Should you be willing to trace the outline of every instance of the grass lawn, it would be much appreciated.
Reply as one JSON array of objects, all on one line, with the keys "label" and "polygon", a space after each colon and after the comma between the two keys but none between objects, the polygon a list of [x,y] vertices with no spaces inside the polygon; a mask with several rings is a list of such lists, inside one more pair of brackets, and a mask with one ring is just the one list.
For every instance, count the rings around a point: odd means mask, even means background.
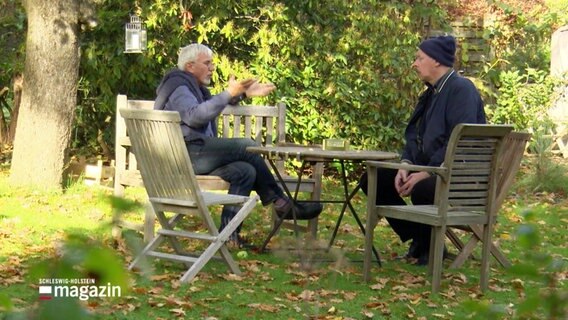
[{"label": "grass lawn", "polygon": [[[181,264],[164,261],[150,261],[145,273],[125,271],[133,256],[133,249],[141,246],[141,235],[127,230],[119,241],[112,238],[111,221],[115,209],[110,200],[111,191],[100,187],[87,187],[79,183],[73,185],[64,193],[12,188],[8,184],[7,169],[0,170],[0,319],[11,313],[13,318],[41,318],[37,310],[56,319],[71,319],[65,313],[74,314],[73,318],[92,317],[99,319],[412,319],[463,319],[473,314],[470,301],[480,303],[476,310],[486,310],[479,318],[518,318],[520,304],[544,289],[544,270],[517,273],[502,268],[493,259],[489,292],[482,294],[479,290],[479,260],[468,260],[460,270],[445,270],[441,294],[429,296],[431,286],[424,267],[418,267],[393,258],[407,251],[407,244],[402,244],[383,220],[376,230],[375,242],[383,261],[383,267],[375,266],[371,283],[362,282],[362,257],[363,237],[350,214],[345,218],[332,250],[328,253],[309,249],[313,243],[303,244],[308,250],[301,254],[275,248],[293,238],[293,233],[284,230],[272,241],[272,253],[257,254],[251,251],[239,255],[238,262],[243,273],[241,277],[230,274],[225,266],[219,262],[209,263],[192,283],[182,284],[178,280],[184,270]],[[568,221],[568,201],[565,195],[551,194],[517,194],[513,192],[506,201],[500,213],[494,237],[509,259],[517,266],[531,264],[526,254],[538,252],[565,263],[568,257],[566,225]],[[112,285],[124,283],[120,298],[91,298],[85,301],[75,298],[40,300],[38,292],[39,278],[57,277],[74,274],[76,278],[93,278]],[[260,244],[269,231],[269,210],[259,205],[243,225],[244,235]],[[524,221],[522,212],[531,209],[534,224],[539,230],[535,252],[527,252],[515,234]],[[320,218],[319,236],[322,245],[329,238],[340,208],[329,204]],[[137,201],[123,208],[132,220],[140,221],[143,215],[144,191],[136,188],[128,189],[128,198]],[[567,292],[566,267],[562,266],[553,279],[566,300]],[[336,181],[325,180],[323,196],[339,196],[340,188]],[[364,217],[365,196],[361,193],[354,198],[355,208]],[[546,305],[546,300],[535,298],[535,307]],[[76,309],[79,303],[87,313]],[[199,228],[188,224],[187,228]],[[448,244],[450,251],[456,251]]]}]

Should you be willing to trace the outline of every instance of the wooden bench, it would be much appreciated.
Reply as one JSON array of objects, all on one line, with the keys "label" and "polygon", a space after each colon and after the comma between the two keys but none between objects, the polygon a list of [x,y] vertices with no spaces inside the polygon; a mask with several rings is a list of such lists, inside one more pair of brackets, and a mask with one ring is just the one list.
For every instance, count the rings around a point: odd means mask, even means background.
[{"label": "wooden bench", "polygon": [[[286,116],[286,107],[284,103],[279,103],[275,106],[227,106],[221,114],[219,131],[223,137],[230,138],[245,137],[258,141],[263,145],[286,144],[285,136]],[[153,109],[154,101],[146,100],[129,100],[126,95],[118,95],[116,106],[115,160],[114,196],[122,197],[126,187],[137,186],[144,187],[135,156],[130,150],[131,144],[126,128],[124,119],[120,116],[119,109]],[[313,200],[319,200],[321,195],[321,180],[324,167],[320,164],[315,164],[310,178],[302,179],[299,191],[310,193],[309,198]],[[151,240],[154,235],[155,216],[153,210],[148,205],[143,225],[130,223],[117,218],[115,223],[120,226],[141,231],[143,232],[145,241]],[[228,190],[229,184],[218,176],[197,175],[198,184],[202,190]],[[308,221],[307,226],[299,226],[301,232],[309,232],[315,238],[317,231],[317,218]],[[297,177],[287,177],[285,180],[288,187],[292,190],[296,189]],[[284,163],[280,161],[277,165],[280,172],[284,172]]]}]

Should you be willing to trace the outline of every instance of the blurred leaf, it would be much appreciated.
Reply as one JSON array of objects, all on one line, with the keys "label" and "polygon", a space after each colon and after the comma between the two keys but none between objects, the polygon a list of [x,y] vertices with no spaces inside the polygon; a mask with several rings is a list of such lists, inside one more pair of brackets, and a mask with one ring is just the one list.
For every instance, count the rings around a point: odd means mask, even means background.
[{"label": "blurred leaf", "polygon": [[119,197],[111,195],[108,198],[109,202],[114,209],[121,211],[128,211],[135,210],[142,207],[144,206],[140,203],[136,201],[130,200],[123,197]]},{"label": "blurred leaf", "polygon": [[80,304],[78,299],[70,298],[53,298],[53,299],[40,302],[39,307],[37,319],[46,320],[54,320],[69,319],[78,320],[89,319],[93,319],[93,316],[88,313]]},{"label": "blurred leaf", "polygon": [[517,230],[517,239],[521,247],[527,249],[532,249],[539,245],[540,241],[538,231],[536,226],[527,224],[522,224]]},{"label": "blurred leaf", "polygon": [[0,306],[4,311],[11,312],[13,308],[13,305],[9,297],[9,296],[4,293],[0,293]]},{"label": "blurred leaf", "polygon": [[533,312],[538,309],[540,304],[541,304],[541,298],[538,296],[533,296],[527,298],[518,304],[517,308],[518,316],[522,317],[525,315],[529,315]]}]

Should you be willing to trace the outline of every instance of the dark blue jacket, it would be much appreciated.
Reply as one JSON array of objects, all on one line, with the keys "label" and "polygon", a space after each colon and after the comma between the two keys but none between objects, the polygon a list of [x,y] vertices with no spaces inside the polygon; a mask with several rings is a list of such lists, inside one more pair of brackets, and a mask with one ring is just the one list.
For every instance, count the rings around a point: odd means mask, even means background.
[{"label": "dark blue jacket", "polygon": [[402,159],[418,165],[439,166],[443,163],[449,138],[454,127],[460,123],[486,123],[486,119],[482,101],[479,92],[469,79],[460,76],[452,69],[437,82],[435,86],[430,86],[420,97],[416,107],[407,127],[405,133],[406,144],[402,154]]}]

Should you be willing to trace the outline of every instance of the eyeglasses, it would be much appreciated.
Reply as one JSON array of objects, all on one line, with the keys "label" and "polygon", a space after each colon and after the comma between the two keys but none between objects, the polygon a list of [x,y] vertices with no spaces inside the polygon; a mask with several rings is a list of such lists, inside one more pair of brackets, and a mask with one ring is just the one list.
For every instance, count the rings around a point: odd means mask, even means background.
[{"label": "eyeglasses", "polygon": [[216,65],[212,62],[212,61],[208,60],[205,62],[191,61],[194,63],[198,63],[202,64],[208,68],[209,69],[214,69]]}]

